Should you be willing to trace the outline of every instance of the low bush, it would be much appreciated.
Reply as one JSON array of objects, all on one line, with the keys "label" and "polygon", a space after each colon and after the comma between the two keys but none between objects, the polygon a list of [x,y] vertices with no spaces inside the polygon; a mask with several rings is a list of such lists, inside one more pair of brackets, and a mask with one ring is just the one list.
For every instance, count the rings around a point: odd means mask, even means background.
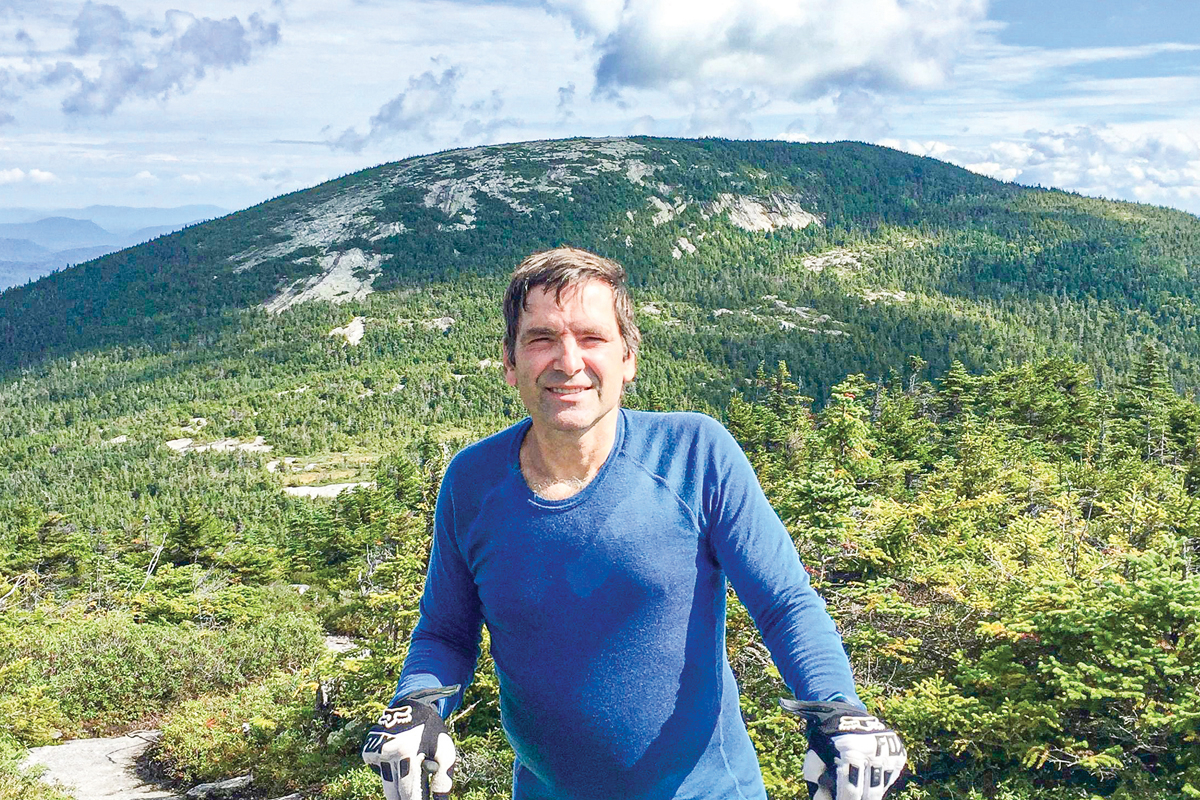
[{"label": "low bush", "polygon": [[324,650],[320,626],[311,615],[295,608],[263,617],[245,627],[213,629],[182,625],[141,624],[126,613],[107,613],[96,616],[72,615],[42,624],[10,628],[0,642],[0,669],[11,687],[0,701],[0,717],[17,741],[27,746],[44,743],[57,729],[68,737],[107,732],[157,716],[182,699],[241,686],[283,669],[291,670],[310,664]]},{"label": "low bush", "polygon": [[[231,692],[206,696],[179,704],[166,715],[155,756],[172,779],[188,785],[253,772],[256,789],[270,795],[296,791],[317,792],[323,800],[383,800],[381,781],[361,763],[360,750],[365,734],[390,698],[402,653],[372,652],[361,651],[345,655],[328,654],[308,668],[289,674],[281,673]],[[489,659],[485,656],[477,680],[468,691],[463,709],[450,719],[451,731],[460,753],[456,769],[457,795],[467,800],[491,800],[511,792],[512,754],[498,723],[497,688]]]},{"label": "low bush", "polygon": [[212,695],[181,703],[164,719],[157,757],[173,778],[186,782],[218,780],[253,772],[256,789],[277,795],[321,784],[323,775],[336,770],[336,763],[358,748],[348,748],[314,713],[315,688],[311,673],[307,671],[293,674],[278,674],[225,695]]}]

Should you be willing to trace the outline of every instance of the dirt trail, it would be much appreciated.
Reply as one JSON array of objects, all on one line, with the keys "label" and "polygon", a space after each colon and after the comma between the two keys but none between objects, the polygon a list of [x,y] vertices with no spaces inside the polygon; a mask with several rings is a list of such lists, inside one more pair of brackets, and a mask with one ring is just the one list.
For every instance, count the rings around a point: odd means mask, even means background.
[{"label": "dirt trail", "polygon": [[173,800],[179,796],[173,792],[145,782],[137,775],[136,762],[145,750],[158,736],[158,731],[141,731],[118,737],[75,740],[61,744],[30,749],[26,764],[46,766],[43,781],[62,783],[79,800]]}]

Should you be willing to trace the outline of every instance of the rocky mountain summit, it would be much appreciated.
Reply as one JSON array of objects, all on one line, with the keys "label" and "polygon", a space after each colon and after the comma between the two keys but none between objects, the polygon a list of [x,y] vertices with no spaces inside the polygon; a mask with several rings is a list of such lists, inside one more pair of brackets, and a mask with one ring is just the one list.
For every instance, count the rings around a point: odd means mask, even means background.
[{"label": "rocky mountain summit", "polygon": [[[625,218],[612,234],[632,248],[632,228],[648,219],[653,228],[663,226],[694,206],[704,221],[723,216],[731,226],[747,231],[767,232],[782,228],[801,229],[810,224],[822,225],[820,218],[802,208],[802,195],[772,192],[762,196],[724,192],[706,203],[655,176],[665,172],[658,149],[629,139],[619,138],[476,148],[411,159],[387,169],[281,220],[272,230],[280,241],[247,249],[229,257],[237,274],[282,259],[301,263],[314,247],[317,273],[293,281],[260,305],[275,314],[297,303],[318,299],[343,302],[368,295],[392,254],[364,249],[360,244],[419,235],[422,229],[446,233],[476,231],[495,224],[495,216],[513,214],[531,217],[571,213],[560,205],[576,202],[575,188],[590,190],[595,178],[608,177],[627,180],[629,189],[645,196],[641,208],[626,208]],[[402,217],[418,216],[423,224],[397,220],[396,196],[407,195]],[[688,243],[683,249],[694,254],[696,247]],[[737,181],[744,188],[751,189],[746,181]],[[481,207],[492,205],[490,215]]]}]

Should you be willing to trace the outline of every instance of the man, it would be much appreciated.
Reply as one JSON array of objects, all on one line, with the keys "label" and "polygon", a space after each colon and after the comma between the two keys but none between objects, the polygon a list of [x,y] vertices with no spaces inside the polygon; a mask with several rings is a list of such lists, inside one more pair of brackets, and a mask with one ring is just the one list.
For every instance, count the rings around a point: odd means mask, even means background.
[{"label": "man", "polygon": [[503,728],[516,753],[513,796],[517,800],[673,798],[765,798],[760,770],[739,710],[737,688],[724,651],[726,578],[758,624],[782,676],[801,703],[794,708],[808,717],[813,748],[804,773],[817,797],[880,798],[904,766],[903,746],[891,731],[861,709],[841,640],[802,568],[788,534],[769,505],[746,458],[722,425],[700,414],[634,412],[619,407],[624,385],[635,378],[639,337],[622,267],[583,250],[561,248],[534,254],[517,267],[505,296],[504,376],[528,410],[529,418],[460,452],[448,467],[437,501],[434,539],[421,611],[393,703],[367,739],[363,758],[381,772],[389,800],[449,792],[454,748],[440,719],[458,705],[475,668],[482,624],[487,624],[499,685]]}]

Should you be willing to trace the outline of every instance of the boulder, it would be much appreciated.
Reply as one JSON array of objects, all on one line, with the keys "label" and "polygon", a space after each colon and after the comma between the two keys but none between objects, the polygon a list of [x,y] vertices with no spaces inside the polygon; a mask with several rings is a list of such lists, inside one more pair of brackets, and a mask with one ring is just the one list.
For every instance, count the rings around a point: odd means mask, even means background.
[{"label": "boulder", "polygon": [[252,775],[246,775],[218,782],[201,784],[194,787],[186,792],[186,797],[201,800],[208,798],[217,799],[231,796],[240,791],[250,786],[253,781]]}]

